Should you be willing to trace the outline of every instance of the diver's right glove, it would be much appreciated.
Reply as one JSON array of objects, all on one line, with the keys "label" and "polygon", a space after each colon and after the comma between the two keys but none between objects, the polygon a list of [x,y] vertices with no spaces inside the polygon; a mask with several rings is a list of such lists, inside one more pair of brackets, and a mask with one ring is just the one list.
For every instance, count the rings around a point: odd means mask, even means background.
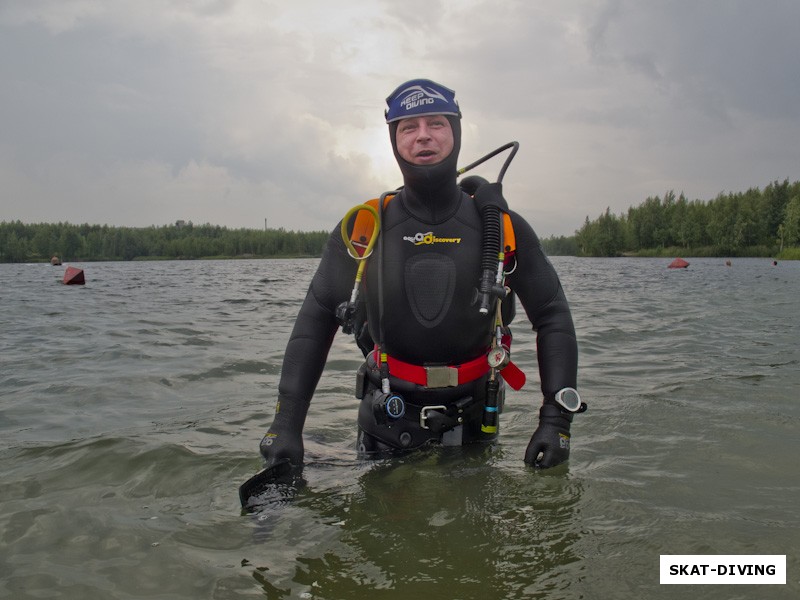
[{"label": "diver's right glove", "polygon": [[[292,465],[299,466],[303,465],[304,449],[302,434],[302,430],[305,417],[305,411],[295,415],[294,405],[285,401],[281,402],[280,398],[277,404],[275,417],[269,429],[260,442],[259,449],[267,464],[270,465],[281,459],[287,458]],[[280,410],[283,404],[284,409]]]},{"label": "diver's right glove", "polygon": [[545,401],[539,412],[539,424],[530,441],[525,454],[525,462],[535,467],[546,468],[555,466],[568,460],[570,451],[570,426],[574,415],[564,410],[554,402]]},{"label": "diver's right glove", "polygon": [[274,423],[261,440],[259,447],[260,452],[266,461],[266,465],[270,465],[284,458],[288,458],[290,463],[295,466],[303,465],[304,450],[302,434],[299,435],[288,432],[274,431]]}]

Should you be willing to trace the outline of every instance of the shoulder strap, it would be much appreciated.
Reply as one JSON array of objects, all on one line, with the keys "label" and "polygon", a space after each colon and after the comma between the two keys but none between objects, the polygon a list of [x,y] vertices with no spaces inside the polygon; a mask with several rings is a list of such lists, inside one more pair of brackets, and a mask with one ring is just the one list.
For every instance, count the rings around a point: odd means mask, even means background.
[{"label": "shoulder strap", "polygon": [[[361,256],[369,243],[374,229],[374,217],[368,210],[360,210],[356,216],[350,238],[353,245]],[[371,206],[377,210],[380,198],[374,198],[364,203]],[[389,195],[385,197],[384,208],[394,196],[395,195]]]},{"label": "shoulder strap", "polygon": [[514,231],[510,215],[503,211],[503,231],[504,251],[506,255],[506,261],[516,252],[516,244]]}]

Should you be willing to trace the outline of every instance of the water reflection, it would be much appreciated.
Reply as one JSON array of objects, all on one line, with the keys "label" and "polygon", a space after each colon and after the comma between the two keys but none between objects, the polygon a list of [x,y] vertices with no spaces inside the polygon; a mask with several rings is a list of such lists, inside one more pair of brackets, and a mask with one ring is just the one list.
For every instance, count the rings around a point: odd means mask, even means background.
[{"label": "water reflection", "polygon": [[[359,353],[347,336],[338,336],[306,423],[306,485],[294,487],[259,514],[242,516],[235,488],[259,468],[258,443],[272,416],[283,351],[317,261],[247,261],[87,264],[87,284],[80,290],[61,285],[50,265],[0,265],[5,285],[0,310],[0,426],[4,477],[0,484],[0,593],[15,598],[327,598],[675,598],[678,590],[657,584],[659,554],[704,553],[787,554],[788,585],[746,591],[774,598],[799,598],[797,541],[800,530],[797,508],[800,407],[795,398],[800,383],[797,302],[800,262],[765,268],[764,261],[737,259],[731,268],[714,259],[696,259],[685,273],[669,272],[659,260],[554,258],[576,318],[581,355],[579,385],[591,409],[575,421],[570,467],[537,473],[522,464],[522,454],[535,425],[536,348],[523,318],[515,326],[515,360],[528,373],[530,388],[509,395],[498,445],[481,449],[438,449],[392,461],[360,462],[355,456],[357,402],[351,394]],[[731,586],[705,586],[704,599],[730,600]]]},{"label": "water reflection", "polygon": [[[570,475],[566,466],[549,471],[534,471],[528,467],[510,468],[503,465],[502,450],[493,447],[461,449],[434,448],[404,457],[371,463],[352,462],[349,469],[356,479],[342,488],[325,488],[327,476],[320,479],[321,488],[312,484],[297,490],[292,511],[303,511],[302,522],[315,525],[307,533],[317,541],[295,555],[295,568],[289,579],[271,576],[266,559],[281,560],[281,553],[271,553],[265,545],[266,556],[252,562],[262,566],[254,572],[268,598],[288,598],[297,585],[312,597],[336,598],[382,597],[426,597],[473,598],[552,597],[551,592],[564,584],[564,570],[581,561],[576,546],[579,536],[573,523],[582,488]],[[259,523],[256,535],[264,544],[302,546],[310,540],[279,538],[287,532],[277,524],[281,517],[272,505]],[[310,479],[317,479],[313,465],[305,470]],[[341,472],[336,476],[341,486]]]}]

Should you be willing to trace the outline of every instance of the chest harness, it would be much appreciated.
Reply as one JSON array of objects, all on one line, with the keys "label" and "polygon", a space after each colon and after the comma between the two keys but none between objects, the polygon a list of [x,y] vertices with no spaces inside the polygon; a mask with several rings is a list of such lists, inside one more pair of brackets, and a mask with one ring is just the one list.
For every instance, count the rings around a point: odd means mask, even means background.
[{"label": "chest harness", "polygon": [[[502,301],[507,298],[513,301],[510,289],[505,286],[505,277],[516,269],[516,247],[514,231],[507,207],[490,202],[478,207],[483,225],[483,237],[481,261],[481,274],[478,285],[478,310],[483,314],[494,313],[488,352],[474,359],[454,366],[425,366],[409,364],[385,353],[383,329],[383,265],[378,270],[378,338],[372,355],[380,373],[381,392],[375,417],[390,422],[405,415],[405,403],[402,397],[391,390],[389,375],[428,388],[450,387],[472,382],[488,373],[481,429],[486,434],[496,433],[498,421],[498,399],[501,377],[516,391],[525,384],[525,375],[510,359],[511,332],[503,321]],[[342,220],[341,235],[350,256],[359,263],[350,300],[337,306],[337,318],[344,333],[352,333],[359,304],[359,293],[367,261],[378,243],[384,257],[381,230],[384,209],[398,192],[392,191],[350,209]],[[501,181],[518,148],[518,142],[511,142],[458,171],[459,176],[507,149],[513,149],[499,173],[497,184]],[[460,187],[472,197],[479,186],[489,182],[480,177],[470,176],[461,181]],[[449,411],[447,406],[422,407],[419,425],[428,430],[426,415],[432,410]],[[453,416],[454,425],[461,423],[462,419],[460,414]],[[456,406],[457,413],[464,412]]]}]

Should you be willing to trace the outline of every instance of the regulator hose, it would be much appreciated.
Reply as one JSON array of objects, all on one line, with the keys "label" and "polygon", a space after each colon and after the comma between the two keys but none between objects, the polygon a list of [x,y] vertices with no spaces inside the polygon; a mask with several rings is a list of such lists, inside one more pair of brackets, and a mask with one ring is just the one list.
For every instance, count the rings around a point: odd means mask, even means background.
[{"label": "regulator hose", "polygon": [[497,183],[501,183],[505,173],[519,148],[519,143],[515,141],[512,141],[498,148],[470,164],[457,170],[457,177],[485,162],[507,149],[511,148],[512,150],[503,165],[497,179]]},{"label": "regulator hose", "polygon": [[481,314],[488,314],[492,306],[492,300],[497,297],[501,297],[506,294],[504,288],[497,289],[497,278],[498,268],[502,271],[502,264],[504,256],[502,249],[501,230],[502,226],[500,209],[493,205],[487,205],[482,210],[483,233],[481,271],[481,276],[479,286],[479,297],[480,301],[479,310]]},{"label": "regulator hose", "polygon": [[[340,232],[349,255],[358,262],[358,266],[354,284],[349,301],[340,303],[336,310],[336,317],[344,333],[349,334],[353,332],[353,318],[357,308],[359,289],[366,266],[366,261],[372,253],[375,244],[379,236],[380,230],[380,219],[377,209],[367,204],[360,204],[349,210],[341,221]],[[348,225],[354,215],[364,210],[372,215],[373,221],[372,233],[367,244],[363,248],[361,252],[356,249],[348,233]]]},{"label": "regulator hose", "polygon": [[[480,208],[483,226],[483,233],[481,267],[481,274],[478,290],[479,310],[480,314],[488,314],[495,299],[504,297],[506,293],[503,284],[503,270],[504,252],[502,236],[502,214],[499,206],[495,204],[487,204]],[[457,175],[463,174],[507,149],[512,149],[498,174],[497,183],[500,184],[519,147],[519,143],[514,141],[508,143],[493,151],[476,161],[458,170]],[[480,186],[489,182],[483,178],[478,176],[470,176],[461,181],[460,185],[464,191],[473,196]]]}]

